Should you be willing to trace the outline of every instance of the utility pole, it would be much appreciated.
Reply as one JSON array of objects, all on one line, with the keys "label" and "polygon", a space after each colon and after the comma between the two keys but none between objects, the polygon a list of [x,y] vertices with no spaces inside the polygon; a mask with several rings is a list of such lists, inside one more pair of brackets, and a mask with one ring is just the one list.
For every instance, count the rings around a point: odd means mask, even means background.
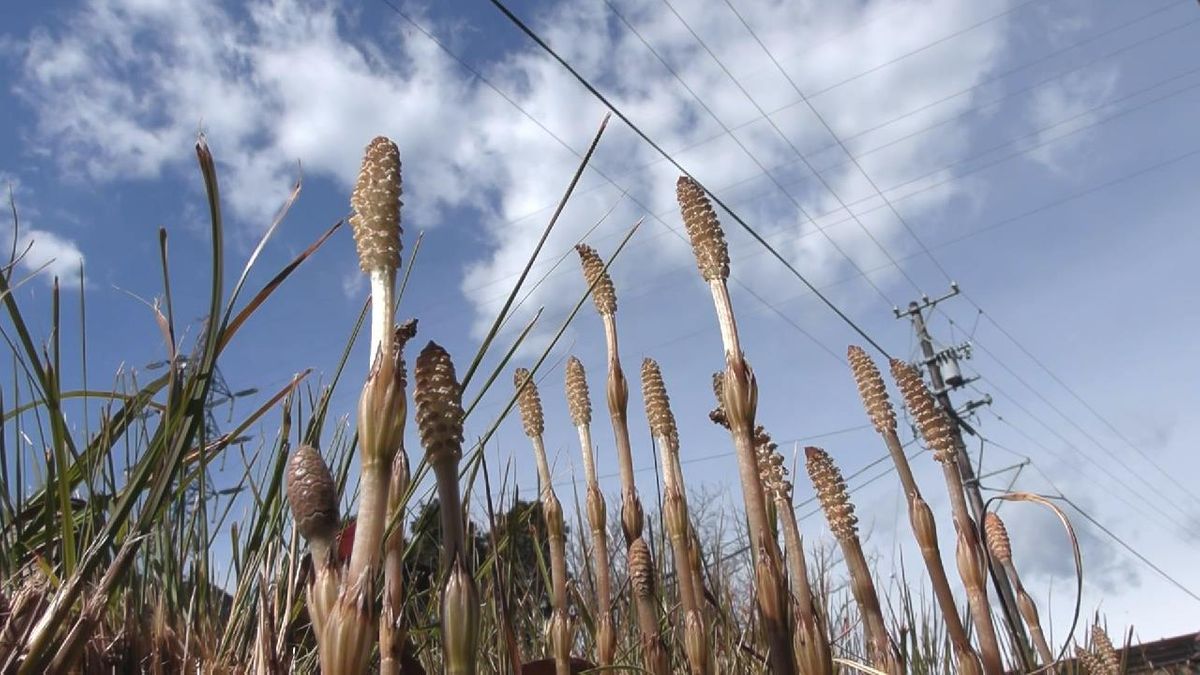
[{"label": "utility pole", "polygon": [[[960,291],[956,283],[951,282],[951,291],[945,295],[934,299],[925,296],[919,301],[910,302],[906,311],[894,308],[896,319],[909,317],[920,343],[924,358],[922,362],[928,371],[934,396],[941,408],[955,424],[953,438],[957,456],[960,477],[974,521],[978,541],[982,542],[981,531],[985,507],[976,475],[961,432],[965,431],[973,436],[978,435],[968,422],[959,415],[952,402],[949,392],[974,380],[963,378],[957,367],[957,349],[952,347],[939,353],[935,350],[923,312],[931,309],[941,302],[958,295]],[[1028,644],[1018,610],[1015,594],[1006,575],[985,548],[984,552],[995,589],[1010,633],[1025,670],[1032,670]],[[941,366],[947,363],[953,364],[953,378],[944,377]],[[985,403],[972,401],[967,406],[968,411]]]}]

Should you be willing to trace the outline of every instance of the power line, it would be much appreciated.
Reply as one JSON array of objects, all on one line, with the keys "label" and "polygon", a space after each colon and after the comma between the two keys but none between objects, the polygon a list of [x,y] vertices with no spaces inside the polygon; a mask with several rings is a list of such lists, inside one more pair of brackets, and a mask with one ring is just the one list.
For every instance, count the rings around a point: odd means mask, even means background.
[{"label": "power line", "polygon": [[[989,407],[989,412],[998,420],[1026,441],[1065,465],[1073,465],[1077,464],[1071,458],[1051,448],[1013,423],[1005,416],[998,414]],[[1144,509],[1120,492],[1115,490],[1107,493],[1148,521],[1157,523],[1164,533],[1175,535],[1174,531],[1162,525],[1161,521],[1148,514]],[[1012,453],[1017,454],[1015,450],[1005,447],[989,437],[986,442]],[[1130,490],[1136,496],[1141,497],[1140,493]]]},{"label": "power line", "polygon": [[[712,117],[794,206],[825,238],[839,255],[845,259],[890,306],[895,304],[842,248],[772,173],[717,116],[645,39],[637,29],[627,22],[610,0],[605,1],[625,24]],[[663,0],[664,4],[759,113],[761,119],[765,120],[813,175],[850,215],[868,237],[882,249],[881,245],[811,163],[734,76],[719,58],[698,35],[668,0]]]},{"label": "power line", "polygon": [[[1031,85],[1008,92],[985,103],[968,107],[956,114],[874,147],[864,150],[855,156],[860,159],[937,128],[971,113],[994,106],[1018,95],[1031,91],[1117,54],[1153,41],[1177,30],[1198,23],[1200,19],[1175,26],[1094,58],[1079,66],[1056,74]],[[1040,135],[1075,120],[1086,118],[1092,113],[1196,72],[1199,68],[1193,68],[1159,81],[1153,85],[1129,92],[1117,98],[1104,101],[1054,123],[993,146],[888,188],[888,192],[938,174],[948,169],[978,158],[988,153]],[[1062,139],[1183,92],[1193,87],[1188,87],[1082,126],[1050,141],[1040,142],[1003,157],[1000,161],[1031,152],[1040,147]],[[971,87],[959,91],[898,117],[891,118],[871,128],[852,134],[842,136],[843,140],[848,141],[889,125],[932,106],[980,88],[1004,75],[1000,74],[986,79]],[[729,134],[723,131],[718,134],[680,148],[675,154],[685,152]],[[758,179],[764,172],[760,171],[745,179],[739,180],[722,188],[722,192]],[[660,157],[634,168],[629,173],[643,171],[664,160]],[[1122,24],[1091,37],[1084,42],[1093,40],[1118,28],[1126,28],[1129,24]],[[750,122],[729,127],[730,131],[737,131],[763,118],[756,117]],[[838,147],[836,142],[813,151],[809,154],[817,154]],[[796,162],[788,161],[770,167],[771,171],[790,167]],[[1139,21],[1173,6],[1173,4],[1154,11],[1133,21]],[[507,222],[512,225],[538,212],[532,212]],[[819,220],[843,209],[837,209],[815,216]],[[874,196],[849,202],[853,206],[869,201]],[[851,163],[847,161],[825,168],[825,172]],[[999,162],[991,162],[978,168],[987,168]],[[785,184],[792,187],[800,186],[800,182]],[[1031,65],[1043,59],[1039,59],[1024,65]],[[773,115],[783,109],[778,109],[768,114]],[[483,286],[498,283],[494,281]],[[959,176],[948,180],[958,180]],[[849,220],[845,219],[831,225]]]},{"label": "power line", "polygon": [[[981,435],[981,440],[996,447],[1024,458],[1029,464],[1057,494],[1056,499],[1062,501],[1070,506],[1084,518],[1087,522],[1117,543],[1135,557],[1169,582],[1199,602],[1200,597],[1181,582],[1169,574],[1128,543],[1075,502],[1066,496],[1033,459],[1001,444],[990,438]],[[996,415],[997,419],[1005,422],[1013,429],[1033,440],[1029,436],[1000,416]]]},{"label": "power line", "polygon": [[[1020,95],[1030,92],[1075,73],[1086,70],[1107,59],[1154,42],[1180,30],[1197,24],[1200,19],[1193,19],[1142,38],[1094,57],[1074,67],[1005,93],[987,102],[968,107],[956,114],[859,154],[860,158],[896,143],[931,130],[969,114],[978,112]],[[926,103],[905,113],[847,135],[843,135],[843,140],[851,141],[958,97],[972,92],[997,79],[994,75],[979,83]],[[1115,31],[1127,29],[1130,24],[1121,24],[1089,37],[1087,42]],[[1159,9],[1135,20],[1140,21],[1159,13]],[[1161,9],[1171,8],[1173,4]],[[825,149],[834,148],[835,144]],[[810,100],[817,97],[809,96]]]},{"label": "power line", "polygon": [[1023,0],[998,13],[985,18],[975,23],[957,30],[895,57],[859,73],[844,79],[817,91],[813,95],[822,94],[876,72],[922,52],[960,36],[1010,14],[1039,0]]},{"label": "power line", "polygon": [[[694,176],[639,127],[536,33],[518,17],[500,0],[490,0],[508,19],[571,74],[575,79],[607,107],[639,136],[681,172],[694,180]],[[716,195],[697,180],[697,184],[708,194],[711,199],[727,213],[749,234],[763,246],[799,280],[803,283],[832,311],[878,352],[886,358],[890,358],[888,352],[800,272],[752,227]]]},{"label": "power line", "polygon": [[[1172,166],[1200,154],[1200,149],[1195,149],[1160,161],[1093,186],[1084,188],[1020,213],[1000,219],[982,227],[932,245],[931,249],[938,250],[986,233],[994,229],[1002,227],[1088,196],[1093,193],[1109,189],[1117,185]],[[764,309],[769,309],[782,316],[779,306],[805,297],[806,291],[800,294],[791,296],[770,306],[764,305]],[[932,189],[954,179],[946,180],[901,196],[897,200],[902,200],[928,189]],[[821,287],[826,290],[855,279],[856,275],[828,283]],[[821,342],[813,342],[841,363],[843,358]],[[705,332],[701,330],[674,338],[657,345],[661,346],[680,339],[686,339]],[[761,251],[734,258],[735,262],[744,261],[762,254]],[[901,256],[900,260],[904,262],[924,255],[920,252]],[[868,274],[886,269],[891,264],[885,264],[868,269]],[[684,265],[667,272],[671,274],[683,270]],[[665,211],[655,216],[656,221],[668,212]],[[835,225],[848,220],[844,219],[831,224]],[[1034,146],[1028,150],[1036,149],[1041,144]],[[1014,153],[1007,159],[1022,153]],[[660,235],[650,235],[651,239]],[[1124,112],[1132,112],[1132,108]],[[755,294],[756,299],[762,299]],[[1115,115],[1106,119],[1112,119]]]},{"label": "power line", "polygon": [[[820,298],[824,302],[849,324],[865,339],[880,351],[886,355],[886,352],[880,348],[878,344],[868,336],[852,321],[834,305],[785,260],[760,236],[724,204],[720,199],[713,195],[714,201],[730,212],[731,215],[761,243],[765,246],[778,258]],[[502,4],[493,0],[493,4],[500,8],[502,12],[512,20],[528,35],[544,49],[548,51],[560,64],[567,68],[572,75],[591,92],[612,109],[611,103],[601,94],[585,79],[567,63],[543,41],[534,33]],[[613,108],[614,113],[624,120],[628,124],[645,140],[669,161],[682,171],[686,172],[678,163],[659,146],[656,144],[638,128],[634,125],[618,110]],[[476,71],[463,61],[451,52],[451,55],[458,60],[460,64],[469,69],[500,94],[513,105],[524,112],[518,104],[514,101],[485,79]],[[444,45],[430,34],[410,19],[408,20],[415,25],[415,26],[445,49]],[[569,147],[543,125],[534,120],[536,124],[559,141],[565,147]],[[614,182],[606,176],[604,177],[610,182]],[[894,210],[894,206],[891,206],[889,201],[889,207]],[[928,249],[922,241],[923,248]],[[793,323],[793,327],[798,327]],[[668,229],[674,230],[668,226]],[[679,236],[677,231],[675,235]],[[393,6],[398,12],[400,11]],[[761,297],[757,298],[762,301]],[[808,335],[811,339],[812,335]],[[405,16],[406,20],[409,17]],[[404,16],[402,12],[399,13]],[[877,193],[878,189],[876,185]]]}]

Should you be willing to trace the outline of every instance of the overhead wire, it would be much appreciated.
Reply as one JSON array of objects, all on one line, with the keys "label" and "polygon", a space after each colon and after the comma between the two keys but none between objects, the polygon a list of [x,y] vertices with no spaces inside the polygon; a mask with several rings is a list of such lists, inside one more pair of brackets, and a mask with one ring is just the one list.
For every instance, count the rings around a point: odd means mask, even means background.
[{"label": "overhead wire", "polygon": [[[919,292],[919,286],[903,267],[896,263],[890,252],[863,223],[856,213],[852,210],[824,176],[799,149],[732,73],[719,57],[676,9],[670,0],[661,0],[693,38],[754,107],[765,118],[772,128],[823,187],[875,245],[894,265],[897,271]],[[775,66],[777,70],[783,74],[802,101],[809,109],[826,127],[838,145],[866,178],[857,160],[828,126],[796,84],[732,5],[726,0],[727,4]],[[858,266],[826,233],[826,237],[834,245],[836,250],[857,270]],[[821,228],[803,209],[797,202],[797,206],[815,227]],[[888,305],[894,307],[896,303],[881,293]],[[880,193],[878,186],[871,182],[872,188]],[[780,186],[781,191],[789,195],[784,188]],[[823,227],[820,231],[825,234]]]},{"label": "overhead wire", "polygon": [[[1152,491],[1149,496],[1132,486],[1109,467],[1081,449],[1072,441],[992,380],[984,378],[988,383],[988,387],[1056,438],[1086,463],[1097,469],[1116,485],[1138,498],[1141,503],[1177,527],[1183,532],[1187,532],[1193,528],[1168,512],[1159,504],[1158,494]],[[1109,494],[1123,501],[1151,521],[1156,520],[1139,507],[1126,500],[1116,491],[1111,491]],[[1044,451],[1064,461],[1063,457],[1043,444],[1037,443]]]},{"label": "overhead wire", "polygon": [[[517,17],[499,0],[491,0],[507,17],[562,65],[583,85],[605,104],[640,136],[680,170],[687,174],[686,170],[634,124],[602,94],[597,90],[533,31]],[[1165,577],[1190,596],[1200,601],[1200,597],[1172,578],[1105,527],[1077,505],[1070,501],[1059,491],[1062,498],[1093,524],[1115,540],[1153,569]],[[760,242],[765,246],[770,246],[758,234],[714,195],[710,194],[713,199]],[[826,300],[827,304],[879,351],[886,355],[885,351],[838,309]],[[806,279],[792,268],[794,273],[814,291],[819,293]],[[776,257],[786,264],[788,262],[776,253]],[[923,242],[922,247],[927,249]]]},{"label": "overhead wire", "polygon": [[[980,313],[1027,357],[1032,361],[1116,436],[1154,468],[1169,482],[1195,503],[1200,506],[1200,495],[1196,494],[1195,487],[1188,488],[1143,449],[1135,444],[1103,415],[1034,355],[1006,329],[992,318],[986,311],[979,309]],[[976,339],[972,342],[999,364],[1007,372],[1045,404],[1109,456],[1120,462],[1120,454],[1109,448],[1070,417],[1022,377],[1001,361],[987,346]],[[1131,471],[1142,482],[1153,489],[1159,487],[1152,484],[1145,478]]]},{"label": "overhead wire", "polygon": [[[951,184],[1012,159],[1035,152],[1055,143],[1200,87],[1200,81],[1193,83],[1107,115],[1097,116],[1098,111],[1129,100],[1167,84],[1200,72],[1200,65],[1123,95],[1094,105],[1047,125],[982,149],[970,155],[939,166],[886,188],[886,192],[894,192],[924,180],[945,174],[948,170],[975,160],[979,160],[996,151],[1013,146],[1013,151],[987,160],[969,168],[895,197],[892,201],[902,201],[937,188]],[[760,171],[746,178],[737,180],[720,188],[723,193],[748,184],[762,177]],[[650,241],[671,234],[668,230],[645,235],[639,242],[631,242],[630,247],[649,246]],[[1053,138],[1039,138],[1051,131],[1077,121],[1086,121]],[[668,264],[661,267],[667,272],[657,276],[662,277],[690,267],[690,261],[679,264]],[[762,196],[756,194],[743,198],[730,198],[730,203],[741,204],[755,201]],[[847,216],[824,225],[826,231],[851,221]],[[826,219],[841,212],[842,208],[836,208],[814,216],[819,220]],[[467,290],[478,290],[501,283],[508,277],[493,280]],[[876,199],[871,195],[850,202],[851,206],[863,205]],[[865,215],[884,209],[883,205],[863,208],[859,213]],[[797,234],[799,240],[818,235],[814,230]],[[884,271],[890,265],[873,267],[866,270],[867,274]],[[655,213],[662,219],[673,213],[673,207]],[[788,228],[780,227],[768,232],[767,236],[772,237]],[[507,291],[491,298],[484,299],[484,303],[507,296]],[[601,234],[595,241],[602,241],[615,234]],[[429,301],[434,306],[445,306],[444,301]],[[798,181],[785,184],[793,188],[802,184]],[[574,270],[565,270],[557,275],[573,274]],[[786,167],[789,162],[772,167],[776,169]],[[900,260],[908,260],[914,256],[903,256]],[[653,286],[655,282],[652,278],[647,285]],[[760,255],[764,250],[750,255]],[[564,256],[572,251],[567,249]]]},{"label": "overhead wire", "polygon": [[[980,435],[983,442],[1022,458],[1035,470],[1056,494],[1051,498],[1064,502],[1081,515],[1090,525],[1115,542],[1156,573],[1194,599],[1200,601],[1200,597],[1175,577],[1171,575],[1126,541],[1076,502],[1068,498],[1065,494],[1033,458],[1006,446],[988,436]],[[1033,438],[997,414],[997,418],[1006,423],[1009,427],[1023,435],[1029,440]],[[1011,486],[1009,490],[984,489],[1000,492],[1011,492]]]},{"label": "overhead wire", "polygon": [[[774,174],[687,83],[670,63],[650,44],[636,27],[629,22],[611,0],[604,0],[609,8],[675,79],[724,131],[758,168],[761,174],[766,176],[807,221],[821,233],[837,253],[848,261],[878,295],[890,305],[895,304],[879,286],[860,268],[858,264],[826,231]],[[874,236],[831,188],[824,178],[792,142],[771,117],[744,88],[713,52],[699,38],[691,27],[667,0],[662,1],[718,65],[729,79],[756,109],[760,115],[805,165],[814,177],[818,179],[874,242]]]},{"label": "overhead wire", "polygon": [[[1075,465],[1076,463],[1071,457],[1047,445],[1040,440],[1009,420],[1006,415],[1001,415],[989,407],[988,410],[996,420],[1003,424],[1030,444],[1035,446],[1041,451],[1064,465]],[[1157,519],[1152,516],[1143,508],[1131,500],[1119,491],[1112,491],[1110,495],[1147,521],[1157,523],[1164,533],[1175,534],[1173,530],[1167,528]],[[987,442],[1008,452],[1032,459],[1032,455],[1020,453],[997,442],[989,436],[984,436]]]}]

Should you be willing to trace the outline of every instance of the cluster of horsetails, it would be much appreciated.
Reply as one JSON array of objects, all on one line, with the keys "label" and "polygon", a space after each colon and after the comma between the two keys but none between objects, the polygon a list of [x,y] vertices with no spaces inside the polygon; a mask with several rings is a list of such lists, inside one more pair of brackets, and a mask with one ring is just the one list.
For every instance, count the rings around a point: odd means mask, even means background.
[{"label": "cluster of horsetails", "polygon": [[[202,410],[220,354],[256,310],[340,227],[335,225],[247,301],[238,301],[256,252],[229,296],[222,287],[222,230],[216,165],[202,139],[196,146],[211,210],[213,277],[210,318],[186,365],[111,401],[102,413],[99,432],[76,440],[65,422],[57,356],[36,346],[5,273],[0,292],[16,331],[8,342],[36,394],[35,406],[9,401],[3,419],[36,407],[48,432],[39,490],[14,492],[5,454],[0,599],[0,673],[320,673],[324,675],[526,673],[721,673],[830,674],[1122,672],[1113,643],[1097,623],[1078,647],[1073,634],[1057,649],[1019,575],[1008,528],[993,508],[974,513],[965,496],[955,417],[939,404],[917,366],[894,359],[881,365],[859,345],[847,347],[845,377],[857,387],[865,416],[895,465],[911,533],[924,570],[909,582],[932,591],[930,604],[916,607],[905,593],[898,613],[867,554],[836,448],[809,447],[785,457],[760,417],[758,378],[742,339],[729,286],[731,258],[711,193],[691,176],[679,176],[674,192],[700,277],[711,295],[722,352],[712,354],[714,409],[685,412],[671,401],[672,373],[649,356],[633,376],[649,428],[630,428],[631,387],[621,356],[618,289],[609,271],[621,248],[604,255],[584,241],[575,246],[586,293],[569,322],[604,335],[596,350],[564,354],[565,379],[537,377],[549,351],[534,359],[515,343],[492,373],[478,370],[524,278],[523,274],[478,354],[452,354],[403,317],[406,272],[401,221],[401,156],[394,141],[380,136],[368,144],[350,199],[349,228],[371,292],[330,385],[314,391],[301,372],[228,435],[206,437]],[[693,475],[691,492],[676,414],[705,417],[724,430],[737,472],[740,587],[727,572],[730,556],[705,534]],[[276,439],[247,464],[240,486],[253,494],[249,517],[234,524],[204,500],[207,466],[230,450],[233,438],[275,412],[282,412]],[[498,514],[483,447],[500,424],[519,425],[528,441],[513,460],[536,468],[538,491],[527,509]],[[354,416],[326,431],[331,394],[362,325],[367,324],[369,366]],[[580,491],[558,490],[545,440],[547,428],[575,429],[571,442],[584,473]],[[479,398],[463,396],[476,377],[505,389],[506,410],[478,440],[464,436],[464,424]],[[792,472],[802,465],[834,541],[806,539],[797,515]],[[930,456],[909,457],[897,429],[897,407],[902,405]],[[218,534],[227,536],[234,581],[217,583],[210,551]],[[606,494],[597,475],[598,448],[613,449],[620,487]],[[918,485],[910,459],[941,469],[945,484]],[[1012,608],[988,590],[999,579],[1014,590]],[[635,463],[652,463],[659,474],[639,488]],[[931,503],[949,505],[942,532]],[[1009,492],[1002,499],[1037,503],[1037,496]],[[122,447],[136,447],[121,466],[113,458]],[[612,429],[592,424],[603,409]],[[173,341],[173,317],[160,314]],[[474,524],[484,512],[490,531]]]}]

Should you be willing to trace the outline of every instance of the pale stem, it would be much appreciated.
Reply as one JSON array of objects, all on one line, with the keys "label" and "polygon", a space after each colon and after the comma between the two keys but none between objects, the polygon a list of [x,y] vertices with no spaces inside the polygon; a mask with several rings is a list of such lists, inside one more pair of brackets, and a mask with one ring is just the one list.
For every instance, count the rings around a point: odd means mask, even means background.
[{"label": "pale stem", "polygon": [[709,281],[710,289],[712,293],[723,345],[727,355],[731,354],[740,358],[742,354],[735,317],[725,281],[719,278]]},{"label": "pale stem", "polygon": [[577,428],[581,446],[584,463],[586,484],[590,486],[598,483],[591,435],[589,425],[585,424],[581,424]]},{"label": "pale stem", "polygon": [[682,487],[676,469],[678,461],[673,441],[663,436],[656,435],[655,440],[660,452],[660,461],[663,468],[664,496],[667,527],[676,569],[676,576],[680,589],[680,597],[685,611],[697,610],[699,606],[690,567],[690,562],[686,503],[682,494]]},{"label": "pale stem", "polygon": [[541,483],[540,494],[542,498],[552,491],[551,474],[542,436],[535,436],[530,439],[533,446],[539,477]]},{"label": "pale stem", "polygon": [[369,271],[369,278],[372,304],[369,361],[369,367],[373,366],[377,353],[384,351],[391,357],[391,346],[394,318],[394,291],[396,270],[375,268]]},{"label": "pale stem", "polygon": [[390,464],[377,460],[364,462],[360,479],[360,496],[356,529],[347,579],[348,583],[354,584],[359,583],[364,572],[372,574],[378,568],[382,549],[382,541],[387,518],[386,513],[388,490],[390,479]]},{"label": "pale stem", "polygon": [[[790,647],[791,640],[786,627],[786,617],[780,614],[764,600],[772,593],[782,594],[788,586],[781,576],[774,580],[763,574],[764,566],[759,564],[757,542],[763,546],[768,558],[767,564],[782,576],[781,561],[778,545],[768,526],[767,508],[756,460],[753,436],[753,420],[730,419],[730,429],[735,445],[748,523],[750,528],[752,557],[756,571],[758,605],[770,646],[770,657],[773,670],[779,673],[793,673],[795,665]],[[730,297],[724,280],[719,278],[709,281],[727,362],[741,362],[743,357]],[[764,589],[770,583],[774,588]]]},{"label": "pale stem", "polygon": [[655,442],[658,447],[663,476],[663,485],[664,493],[674,490],[681,493],[680,484],[674,467],[675,463],[673,460],[673,441],[663,436],[655,434]]}]

